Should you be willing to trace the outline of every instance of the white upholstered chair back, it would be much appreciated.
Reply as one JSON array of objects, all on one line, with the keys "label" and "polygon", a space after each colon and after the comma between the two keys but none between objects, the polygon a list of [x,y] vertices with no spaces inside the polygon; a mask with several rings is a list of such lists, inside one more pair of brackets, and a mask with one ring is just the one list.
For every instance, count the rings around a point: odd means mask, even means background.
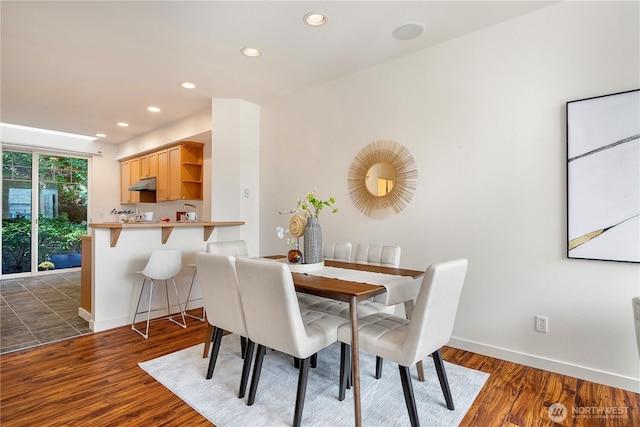
[{"label": "white upholstered chair back", "polygon": [[337,243],[323,243],[323,259],[328,260],[338,261],[345,262],[350,262],[351,258],[352,244],[349,242],[341,242]]},{"label": "white upholstered chair back", "polygon": [[246,337],[247,332],[238,284],[235,263],[236,258],[232,256],[218,255],[213,253],[199,252],[196,256],[196,262],[203,299],[209,323],[227,331]]},{"label": "white upholstered chair back", "polygon": [[248,257],[248,249],[246,241],[242,240],[237,240],[235,241],[229,241],[211,242],[207,244],[207,252],[215,254],[222,255],[238,257]]},{"label": "white upholstered chair back", "polygon": [[354,262],[360,264],[381,266],[390,267],[399,267],[400,262],[401,250],[399,246],[365,244],[364,244],[357,244]]},{"label": "white upholstered chair back", "polygon": [[249,337],[254,342],[299,358],[307,358],[318,350],[314,345],[310,345],[302,319],[290,269],[285,263],[261,259],[237,258],[236,263],[239,285]]},{"label": "white upholstered chair back", "polygon": [[410,366],[447,344],[451,337],[460,297],[466,274],[468,262],[465,258],[430,265],[425,274],[415,305],[413,313],[402,348],[399,353],[404,360],[394,360],[404,366]]},{"label": "white upholstered chair back", "polygon": [[[400,264],[401,249],[400,246],[363,244],[357,244],[354,262],[358,264],[373,265],[377,266],[392,267],[398,268]],[[384,304],[386,300],[386,294],[374,296],[373,301]]]},{"label": "white upholstered chair back", "polygon": [[175,276],[182,269],[182,256],[180,250],[154,250],[151,254],[149,259],[145,267],[140,273],[153,280],[166,280]]}]

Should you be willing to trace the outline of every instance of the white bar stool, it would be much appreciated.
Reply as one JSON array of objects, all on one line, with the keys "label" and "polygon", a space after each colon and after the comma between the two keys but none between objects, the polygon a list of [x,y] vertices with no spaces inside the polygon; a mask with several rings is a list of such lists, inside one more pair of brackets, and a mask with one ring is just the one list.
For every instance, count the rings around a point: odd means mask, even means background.
[{"label": "white bar stool", "polygon": [[[152,253],[144,269],[136,272],[144,277],[137,306],[134,313],[131,328],[146,339],[148,338],[150,317],[153,292],[154,281],[159,280],[164,280],[166,293],[168,320],[173,322],[184,328],[187,327],[182,308],[180,304],[177,287],[175,280],[175,275],[182,269],[182,253],[178,250],[155,250]],[[135,327],[135,323],[137,315],[145,312],[139,312],[140,304],[145,285],[148,280],[150,284],[149,301],[147,310],[146,329],[144,334]],[[182,323],[175,320],[171,315],[168,292],[168,285],[167,280],[173,280],[173,285],[176,295],[176,297],[182,319]]]},{"label": "white bar stool", "polygon": [[204,303],[202,309],[202,316],[200,317],[193,315],[187,313],[186,311],[188,308],[188,304],[190,301],[190,297],[195,281],[197,277],[197,268],[196,264],[189,264],[189,267],[194,269],[194,271],[188,294],[183,313],[185,317],[186,316],[201,321],[206,321],[206,313]]}]

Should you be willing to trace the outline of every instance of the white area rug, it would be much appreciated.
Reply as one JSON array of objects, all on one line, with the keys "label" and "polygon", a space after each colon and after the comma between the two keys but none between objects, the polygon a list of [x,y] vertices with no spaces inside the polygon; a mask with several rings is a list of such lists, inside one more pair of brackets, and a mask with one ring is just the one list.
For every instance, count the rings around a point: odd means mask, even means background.
[{"label": "white area rug", "polygon": [[[217,426],[284,426],[292,424],[295,403],[298,372],[294,367],[292,358],[276,351],[267,350],[254,406],[246,406],[251,377],[243,400],[237,397],[242,366],[239,336],[227,335],[223,339],[212,380],[205,379],[209,358],[202,358],[203,344],[198,345],[139,364],[140,367]],[[489,374],[444,362],[456,410],[451,411],[447,409],[431,358],[424,361],[426,381],[422,383],[417,380],[415,367],[411,368],[413,385],[421,424],[433,426],[458,426],[487,379]],[[302,422],[303,426],[349,426],[354,424],[353,390],[348,388],[345,401],[338,401],[339,367],[340,348],[338,343],[318,353],[318,367],[310,370]],[[360,354],[362,418],[364,426],[408,426],[409,421],[397,365],[388,361],[384,362],[383,377],[379,380],[375,380],[375,357],[363,352]]]}]

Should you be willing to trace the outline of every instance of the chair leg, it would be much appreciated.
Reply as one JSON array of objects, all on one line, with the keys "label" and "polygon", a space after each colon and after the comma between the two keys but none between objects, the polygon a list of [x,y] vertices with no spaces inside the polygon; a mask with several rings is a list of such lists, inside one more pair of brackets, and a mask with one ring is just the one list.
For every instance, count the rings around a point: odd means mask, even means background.
[{"label": "chair leg", "polygon": [[405,401],[407,408],[411,424],[412,427],[418,427],[419,423],[418,414],[415,399],[411,381],[410,371],[409,367],[399,365],[400,374],[404,395]]},{"label": "chair leg", "polygon": [[339,391],[339,401],[343,401],[345,397],[346,389],[348,385],[349,381],[349,377],[351,372],[350,361],[350,346],[344,343],[341,343],[340,358],[340,368]]},{"label": "chair leg", "polygon": [[384,359],[379,356],[376,356],[376,370],[375,377],[376,379],[380,379],[382,374],[383,361]]},{"label": "chair leg", "polygon": [[310,367],[312,368],[316,368],[317,366],[317,361],[318,355],[319,354],[315,353],[311,356],[310,363]]},{"label": "chair leg", "polygon": [[245,352],[244,355],[244,360],[242,373],[240,387],[238,397],[243,398],[245,394],[247,384],[249,375],[250,367],[254,349],[254,341],[244,339],[247,341]]},{"label": "chair leg", "polygon": [[310,362],[311,357],[307,357],[309,358],[301,359],[299,377],[297,391],[296,402],[293,421],[293,427],[299,427],[301,424],[301,420],[303,411],[306,392]]},{"label": "chair leg", "polygon": [[431,354],[434,362],[437,374],[445,399],[448,410],[455,410],[452,396],[448,382],[440,349],[439,349]]},{"label": "chair leg", "polygon": [[175,292],[179,310],[182,318],[182,323],[181,323],[172,318],[169,304],[168,291],[168,284],[166,280],[165,281],[167,300],[167,307],[169,316],[168,319],[174,323],[175,323],[183,328],[187,328],[186,321],[184,316],[184,312],[181,305],[179,300],[179,296],[176,283],[175,278],[171,278]]},{"label": "chair leg", "polygon": [[262,367],[263,359],[266,352],[266,347],[259,344],[256,353],[255,359],[252,379],[248,398],[247,405],[250,406],[255,402],[255,398],[260,375]]},{"label": "chair leg", "polygon": [[[139,299],[134,313],[133,320],[131,325],[132,329],[146,339],[148,338],[149,327],[150,319],[151,306],[153,291],[153,287],[154,281],[144,277],[142,287],[141,289]],[[145,283],[148,280],[150,281],[150,288],[149,301],[147,313],[146,328],[145,333],[143,333],[135,327],[135,323],[136,317],[139,312],[139,307]]]},{"label": "chair leg", "polygon": [[240,336],[241,350],[241,356],[244,360],[247,348],[247,339],[248,338]]},{"label": "chair leg", "polygon": [[204,342],[204,345],[203,358],[206,358],[209,354],[210,343],[213,341],[214,326],[209,323],[208,322],[207,327],[206,334]]},{"label": "chair leg", "polygon": [[205,309],[203,305],[202,309],[202,315],[203,316],[199,317],[189,314],[187,314],[186,309],[187,311],[189,300],[190,302],[190,297],[196,277],[197,277],[197,269],[195,269],[194,272],[190,286],[188,294],[183,313],[184,316],[190,317],[197,320],[204,321],[206,320],[205,313]]},{"label": "chair leg", "polygon": [[223,334],[223,329],[214,326],[213,343],[213,347],[211,353],[210,359],[207,372],[206,379],[210,379],[212,377],[215,367],[216,362],[220,347]]},{"label": "chair leg", "polygon": [[294,367],[297,369],[301,368],[300,367],[300,359],[295,357],[294,358]]}]

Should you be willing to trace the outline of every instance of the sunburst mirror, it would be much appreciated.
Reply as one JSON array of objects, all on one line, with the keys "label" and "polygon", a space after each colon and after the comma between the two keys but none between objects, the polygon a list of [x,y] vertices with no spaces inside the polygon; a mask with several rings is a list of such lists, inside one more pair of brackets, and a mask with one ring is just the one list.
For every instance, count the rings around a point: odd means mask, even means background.
[{"label": "sunburst mirror", "polygon": [[385,140],[379,140],[371,143],[363,148],[354,158],[349,169],[348,182],[348,187],[351,199],[354,204],[361,212],[370,217],[380,218],[401,212],[411,200],[417,184],[418,174],[414,158],[406,148],[395,141]]}]

